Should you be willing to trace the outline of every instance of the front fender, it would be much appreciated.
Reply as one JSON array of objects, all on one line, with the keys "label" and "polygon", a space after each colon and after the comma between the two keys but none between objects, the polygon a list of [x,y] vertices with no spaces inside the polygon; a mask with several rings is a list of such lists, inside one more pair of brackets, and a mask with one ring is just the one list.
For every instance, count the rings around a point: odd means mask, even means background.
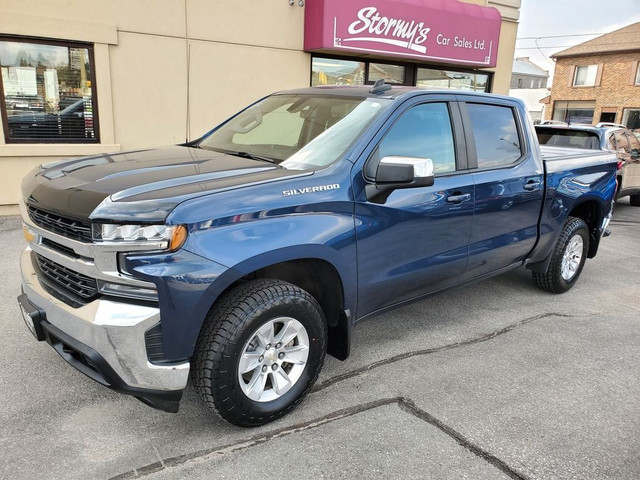
[{"label": "front fender", "polygon": [[[220,227],[203,229],[197,225],[193,226],[184,249],[214,262],[225,265],[232,269],[239,278],[266,267],[289,261],[303,259],[314,259],[326,261],[333,266],[341,278],[344,290],[345,307],[355,311],[356,293],[356,251],[354,218],[351,210],[352,206],[341,211],[335,205],[323,211],[299,213],[230,224]],[[238,279],[230,280],[229,285]]]},{"label": "front fender", "polygon": [[336,270],[342,282],[345,308],[356,312],[356,257],[354,220],[351,214],[333,213],[308,213],[304,215],[290,215],[233,223],[217,227],[208,227],[204,224],[190,225],[188,240],[181,250],[173,254],[130,255],[125,258],[125,271],[156,284],[159,294],[165,357],[169,360],[185,359],[192,355],[203,322],[212,305],[227,288],[240,279],[258,270],[284,262],[303,259],[325,260]]}]

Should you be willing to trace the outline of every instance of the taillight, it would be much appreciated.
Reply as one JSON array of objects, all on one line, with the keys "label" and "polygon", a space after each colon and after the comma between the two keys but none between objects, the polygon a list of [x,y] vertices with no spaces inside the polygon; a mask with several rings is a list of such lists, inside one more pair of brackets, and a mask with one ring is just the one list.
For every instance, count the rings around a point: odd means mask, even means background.
[{"label": "taillight", "polygon": [[617,165],[617,169],[618,171],[621,170],[625,163],[626,162],[622,160],[618,160]]}]

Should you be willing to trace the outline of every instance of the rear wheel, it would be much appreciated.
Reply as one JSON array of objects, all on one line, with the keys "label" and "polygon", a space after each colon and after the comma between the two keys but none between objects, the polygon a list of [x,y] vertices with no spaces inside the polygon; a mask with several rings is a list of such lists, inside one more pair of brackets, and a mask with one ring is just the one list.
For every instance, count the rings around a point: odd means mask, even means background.
[{"label": "rear wheel", "polygon": [[562,293],[570,289],[575,283],[580,275],[587,257],[589,239],[588,226],[581,218],[569,217],[553,250],[550,264],[546,273],[533,272],[533,280],[538,287],[553,293]]},{"label": "rear wheel", "polygon": [[630,197],[630,204],[633,206],[640,206],[640,193],[636,193],[638,194],[632,195]]},{"label": "rear wheel", "polygon": [[317,378],[324,360],[327,340],[327,331],[323,312],[315,299],[307,292],[289,283],[277,280],[265,279],[247,282],[226,294],[211,310],[198,341],[192,375],[194,386],[208,406],[226,420],[236,425],[246,427],[262,425],[278,418],[290,411],[301,402]]}]

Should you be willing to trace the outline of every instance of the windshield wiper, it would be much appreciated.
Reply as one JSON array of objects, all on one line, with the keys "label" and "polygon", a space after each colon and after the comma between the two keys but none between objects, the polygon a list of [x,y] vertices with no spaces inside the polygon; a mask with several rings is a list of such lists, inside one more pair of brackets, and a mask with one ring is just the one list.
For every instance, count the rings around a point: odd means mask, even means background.
[{"label": "windshield wiper", "polygon": [[276,164],[276,160],[275,159],[246,152],[240,151],[225,151],[227,154],[244,158],[247,158],[255,160],[264,161],[271,163]]},{"label": "windshield wiper", "polygon": [[255,160],[268,162],[273,164],[277,164],[277,160],[269,157],[262,156],[242,151],[227,150],[227,149],[208,147],[202,147],[199,143],[198,148],[202,148],[213,151],[229,155],[252,159]]}]

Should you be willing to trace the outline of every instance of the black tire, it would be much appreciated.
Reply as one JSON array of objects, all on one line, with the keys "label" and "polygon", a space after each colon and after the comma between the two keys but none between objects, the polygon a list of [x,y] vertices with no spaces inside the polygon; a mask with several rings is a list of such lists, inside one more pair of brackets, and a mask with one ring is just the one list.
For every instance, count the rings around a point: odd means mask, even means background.
[{"label": "black tire", "polygon": [[[262,425],[277,419],[294,409],[303,399],[315,382],[323,365],[327,344],[327,327],[321,307],[309,293],[294,285],[283,281],[271,279],[260,279],[244,283],[226,294],[217,302],[209,313],[198,340],[192,370],[192,382],[205,403],[220,416],[231,423],[243,427],[252,427]],[[249,398],[240,385],[238,370],[243,349],[254,338],[258,328],[281,317],[290,317],[301,323],[308,337],[308,358],[300,376],[287,391],[278,398],[271,401],[256,401]]]},{"label": "black tire", "polygon": [[640,193],[638,193],[634,195],[630,195],[630,204],[633,206],[640,206]]},{"label": "black tire", "polygon": [[[535,284],[540,288],[548,291],[552,293],[563,293],[569,290],[575,283],[579,277],[586,261],[589,245],[589,234],[587,224],[581,219],[573,217],[569,217],[565,224],[559,237],[553,249],[551,260],[546,273],[533,272],[533,279]],[[581,257],[577,268],[569,279],[563,278],[562,272],[563,258],[566,250],[572,240],[577,235],[581,237],[583,242]]]}]

